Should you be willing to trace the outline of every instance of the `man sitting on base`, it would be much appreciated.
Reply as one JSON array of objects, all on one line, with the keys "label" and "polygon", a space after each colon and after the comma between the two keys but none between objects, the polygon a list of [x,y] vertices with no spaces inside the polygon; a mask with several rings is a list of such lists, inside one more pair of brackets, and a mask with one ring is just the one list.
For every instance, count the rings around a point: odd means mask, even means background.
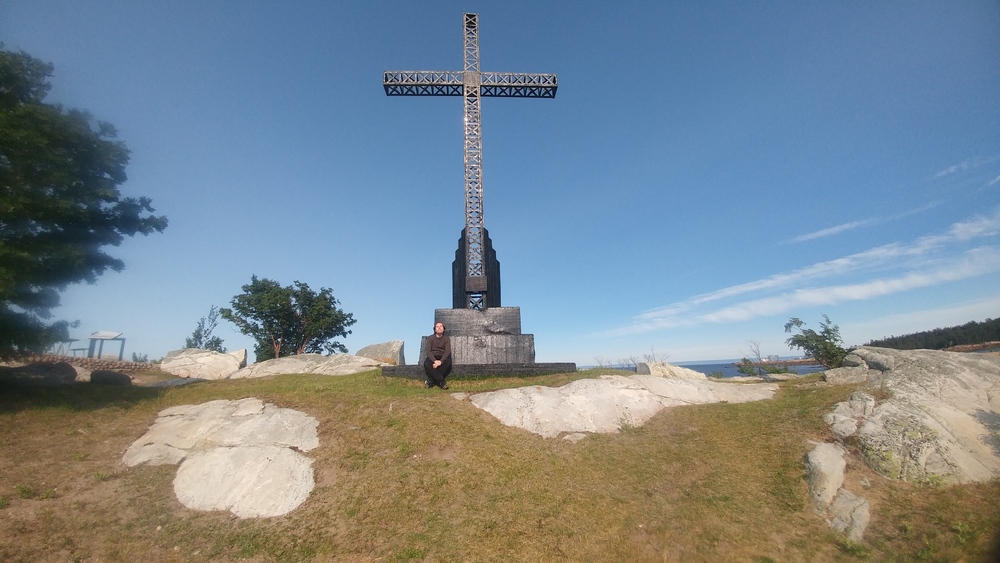
[{"label": "man sitting on base", "polygon": [[450,338],[444,335],[446,328],[443,322],[437,322],[434,326],[434,334],[426,338],[426,355],[423,365],[427,378],[424,385],[428,388],[437,386],[443,389],[449,389],[445,379],[451,371],[452,366]]}]

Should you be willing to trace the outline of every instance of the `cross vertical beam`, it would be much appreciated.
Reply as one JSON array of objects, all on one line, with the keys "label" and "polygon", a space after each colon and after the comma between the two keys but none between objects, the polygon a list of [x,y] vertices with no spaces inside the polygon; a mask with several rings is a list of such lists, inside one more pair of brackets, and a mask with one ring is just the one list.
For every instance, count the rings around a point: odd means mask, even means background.
[{"label": "cross vertical beam", "polygon": [[484,228],[482,169],[482,150],[480,96],[481,77],[479,63],[478,28],[478,14],[465,13],[464,18],[464,61],[463,84],[464,116],[464,171],[466,206],[466,269],[465,291],[468,299],[467,308],[482,309],[486,307],[485,294],[488,290],[488,279],[484,274],[482,232]]},{"label": "cross vertical beam", "polygon": [[[499,306],[499,267],[488,238],[484,244],[485,227],[484,222],[482,162],[481,97],[515,97],[554,98],[558,86],[556,75],[546,74],[480,72],[478,29],[478,14],[464,13],[463,18],[463,71],[385,71],[383,78],[383,85],[387,96],[433,95],[438,96],[462,96],[464,111],[464,171],[466,210],[466,225],[459,243],[464,246],[464,276],[453,275],[454,291],[464,293],[466,297],[463,307],[480,310],[493,306]],[[487,298],[493,284],[494,295]],[[488,282],[491,276],[495,276],[495,282]]]}]

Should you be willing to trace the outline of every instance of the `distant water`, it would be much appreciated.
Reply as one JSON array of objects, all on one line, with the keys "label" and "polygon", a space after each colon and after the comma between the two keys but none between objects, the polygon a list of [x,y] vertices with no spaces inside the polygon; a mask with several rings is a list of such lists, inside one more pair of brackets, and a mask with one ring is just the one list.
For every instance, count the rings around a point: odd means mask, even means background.
[{"label": "distant water", "polygon": [[[739,362],[739,360],[722,363],[678,363],[676,365],[697,371],[709,375],[717,376],[720,371],[723,377],[733,377],[745,375],[739,372],[735,364]],[[801,365],[791,365],[787,367],[789,371],[797,374],[804,375],[824,371],[827,369],[820,364],[803,364]]]},{"label": "distant water", "polygon": [[[703,373],[710,376],[719,376],[720,371],[723,378],[743,376],[738,370],[736,366],[741,360],[707,360],[688,362],[669,363]],[[788,365],[789,372],[804,375],[825,371],[825,367],[819,364]],[[635,371],[635,365],[623,366],[610,365],[605,367]],[[589,366],[579,365],[578,370],[593,368],[598,366]]]}]

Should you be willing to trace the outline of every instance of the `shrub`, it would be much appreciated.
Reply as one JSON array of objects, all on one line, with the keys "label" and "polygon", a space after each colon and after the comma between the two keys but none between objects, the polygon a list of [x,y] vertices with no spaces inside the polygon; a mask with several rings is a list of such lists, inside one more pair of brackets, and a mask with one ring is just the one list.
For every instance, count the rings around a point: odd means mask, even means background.
[{"label": "shrub", "polygon": [[832,369],[840,366],[848,352],[843,348],[838,326],[831,323],[828,317],[824,314],[824,321],[819,324],[821,329],[818,333],[810,329],[803,329],[804,324],[799,318],[792,318],[784,325],[785,333],[791,333],[794,329],[798,332],[785,341],[790,348],[797,348],[802,350],[809,356],[828,369]]}]

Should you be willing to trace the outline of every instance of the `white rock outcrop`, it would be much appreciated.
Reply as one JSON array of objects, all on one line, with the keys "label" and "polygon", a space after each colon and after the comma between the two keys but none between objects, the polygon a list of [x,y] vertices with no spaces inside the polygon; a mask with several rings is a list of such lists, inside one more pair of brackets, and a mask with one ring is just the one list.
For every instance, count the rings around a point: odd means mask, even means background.
[{"label": "white rock outcrop", "polygon": [[703,376],[699,379],[673,379],[651,375],[637,375],[631,376],[604,376],[599,379],[578,380],[558,388],[535,386],[507,389],[470,395],[469,399],[473,404],[489,413],[506,425],[521,428],[545,437],[584,432],[597,433],[610,433],[619,431],[623,426],[639,426],[664,408],[672,406],[720,402],[745,402],[771,398],[779,386],[773,383],[735,384],[709,381]]},{"label": "white rock outcrop", "polygon": [[200,510],[228,510],[239,517],[267,517],[285,514],[301,504],[314,487],[312,460],[302,454],[319,446],[316,419],[298,411],[278,407],[255,398],[247,398],[236,401],[218,400],[198,405],[182,405],[163,410],[148,431],[128,448],[122,460],[126,466],[180,464],[174,483],[175,493],[179,501],[189,508]]},{"label": "white rock outcrop", "polygon": [[867,382],[867,388],[853,394],[848,401],[839,404],[824,419],[841,439],[855,435],[861,455],[870,467],[888,478],[911,481],[982,482],[1000,476],[1000,358],[983,354],[919,350],[902,351],[882,348],[864,347],[851,352],[845,362],[853,380]]},{"label": "white rock outcrop", "polygon": [[806,471],[811,497],[815,511],[825,518],[830,527],[846,535],[854,542],[862,541],[864,532],[870,520],[870,505],[867,500],[847,490],[843,486],[846,464],[844,448],[837,444],[819,443],[806,457]]},{"label": "white rock outcrop", "polygon": [[819,510],[824,510],[832,504],[837,493],[843,484],[846,462],[844,458],[845,450],[837,444],[823,443],[817,445],[807,456],[806,462],[808,479],[810,484],[810,496],[815,508]]},{"label": "white rock outcrop", "polygon": [[181,378],[194,378],[214,380],[225,379],[246,365],[246,350],[242,349],[234,352],[224,353],[193,348],[170,351],[163,359],[160,365],[160,369]]},{"label": "white rock outcrop", "polygon": [[707,378],[703,373],[687,368],[670,364],[665,362],[651,362],[649,363],[641,362],[636,364],[638,375],[651,375],[674,379],[699,379],[703,380]]},{"label": "white rock outcrop", "polygon": [[182,505],[195,510],[228,510],[240,518],[281,516],[296,508],[304,502],[314,487],[314,480],[311,459],[287,447],[265,446],[215,448],[194,453],[181,464],[174,481],[175,494]]},{"label": "white rock outcrop", "polygon": [[301,354],[264,361],[242,369],[230,375],[230,379],[256,378],[274,375],[294,374],[348,375],[376,369],[384,365],[392,365],[374,359],[346,354],[337,354],[329,356],[325,356],[318,354]]},{"label": "white rock outcrop", "polygon": [[394,340],[392,341],[366,346],[357,351],[355,355],[361,357],[365,357],[381,361],[390,360],[392,364],[401,366],[405,365],[404,346],[404,341],[400,340]]}]

